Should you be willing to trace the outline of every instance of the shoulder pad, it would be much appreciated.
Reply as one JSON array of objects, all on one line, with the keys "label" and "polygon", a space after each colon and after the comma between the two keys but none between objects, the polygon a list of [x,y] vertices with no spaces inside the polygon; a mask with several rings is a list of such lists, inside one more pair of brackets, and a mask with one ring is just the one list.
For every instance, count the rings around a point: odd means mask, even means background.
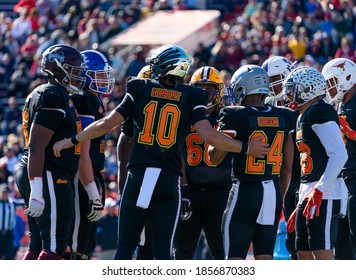
[{"label": "shoulder pad", "polygon": [[43,107],[52,108],[59,108],[64,109],[67,105],[69,101],[69,95],[65,90],[58,86],[52,85],[47,85],[49,86],[45,87],[42,95]]},{"label": "shoulder pad", "polygon": [[334,108],[330,105],[329,104],[320,102],[313,105],[309,113],[310,120],[312,124],[316,124],[314,123],[320,124],[325,123],[329,121],[337,121],[337,114]]}]

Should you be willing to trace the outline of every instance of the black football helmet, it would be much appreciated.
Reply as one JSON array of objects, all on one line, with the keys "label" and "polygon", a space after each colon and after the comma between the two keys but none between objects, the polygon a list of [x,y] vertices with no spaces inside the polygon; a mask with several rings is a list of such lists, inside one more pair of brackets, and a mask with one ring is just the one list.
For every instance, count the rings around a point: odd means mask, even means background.
[{"label": "black football helmet", "polygon": [[148,59],[148,62],[151,67],[152,71],[152,78],[155,79],[164,80],[164,82],[173,85],[179,82],[183,82],[185,77],[186,77],[190,66],[192,62],[192,60],[190,56],[186,50],[176,45],[164,45],[156,50],[153,54],[152,57]]},{"label": "black football helmet", "polygon": [[76,93],[81,91],[83,87],[86,80],[83,75],[85,70],[86,70],[84,60],[82,54],[75,48],[68,45],[58,44],[59,45],[54,45],[45,50],[42,56],[41,69],[42,74],[48,77],[49,81],[50,82],[54,81],[59,84],[63,86],[71,93]]}]

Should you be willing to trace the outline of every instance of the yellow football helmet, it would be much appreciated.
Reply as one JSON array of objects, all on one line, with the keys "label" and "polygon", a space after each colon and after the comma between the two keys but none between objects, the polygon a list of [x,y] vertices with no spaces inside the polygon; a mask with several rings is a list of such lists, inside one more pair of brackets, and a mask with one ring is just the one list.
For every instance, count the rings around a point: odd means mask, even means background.
[{"label": "yellow football helmet", "polygon": [[137,76],[139,78],[144,78],[149,79],[151,78],[152,70],[150,66],[151,65],[147,65],[143,67],[140,71]]},{"label": "yellow football helmet", "polygon": [[217,70],[213,67],[208,66],[204,66],[195,71],[192,76],[190,81],[190,85],[196,86],[203,85],[212,85],[216,86],[216,93],[212,100],[208,103],[207,109],[208,109],[220,103],[224,87],[224,81],[222,76],[218,70]]}]

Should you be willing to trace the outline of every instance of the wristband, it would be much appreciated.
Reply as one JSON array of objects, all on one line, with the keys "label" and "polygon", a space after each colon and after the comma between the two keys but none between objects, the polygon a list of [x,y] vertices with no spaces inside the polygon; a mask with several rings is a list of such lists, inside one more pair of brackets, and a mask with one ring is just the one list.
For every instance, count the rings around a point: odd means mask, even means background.
[{"label": "wristband", "polygon": [[38,198],[42,198],[43,194],[43,184],[42,177],[30,177],[30,183],[32,196],[38,199]]},{"label": "wristband", "polygon": [[249,147],[248,143],[244,142],[242,142],[242,145],[240,153],[245,154],[247,154],[249,149]]},{"label": "wristband", "polygon": [[75,135],[71,137],[71,142],[74,146],[75,145],[79,144],[79,142],[76,137],[76,135]]},{"label": "wristband", "polygon": [[84,188],[87,193],[90,200],[94,200],[100,198],[100,197],[96,183],[94,181],[90,181],[85,187],[84,185]]}]

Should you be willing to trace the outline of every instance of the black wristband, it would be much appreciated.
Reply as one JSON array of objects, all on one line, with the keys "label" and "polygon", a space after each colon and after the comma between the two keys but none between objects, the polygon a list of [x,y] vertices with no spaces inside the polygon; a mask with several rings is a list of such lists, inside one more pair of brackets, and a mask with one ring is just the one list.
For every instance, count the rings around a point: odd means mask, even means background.
[{"label": "black wristband", "polygon": [[79,142],[76,137],[76,135],[75,135],[71,137],[71,141],[73,145],[77,145]]},{"label": "black wristband", "polygon": [[248,143],[244,142],[242,142],[242,145],[240,153],[243,154],[247,154],[248,150]]}]

